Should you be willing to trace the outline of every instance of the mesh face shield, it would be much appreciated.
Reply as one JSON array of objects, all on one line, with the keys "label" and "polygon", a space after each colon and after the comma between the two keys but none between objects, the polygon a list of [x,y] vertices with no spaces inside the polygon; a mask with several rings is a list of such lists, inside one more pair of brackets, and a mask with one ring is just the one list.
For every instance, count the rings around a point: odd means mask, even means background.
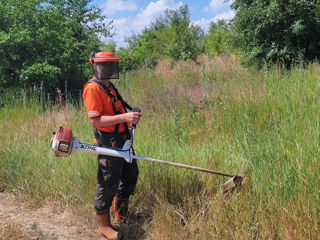
[{"label": "mesh face shield", "polygon": [[119,62],[96,62],[95,65],[95,73],[97,78],[101,80],[108,79],[119,79]]}]

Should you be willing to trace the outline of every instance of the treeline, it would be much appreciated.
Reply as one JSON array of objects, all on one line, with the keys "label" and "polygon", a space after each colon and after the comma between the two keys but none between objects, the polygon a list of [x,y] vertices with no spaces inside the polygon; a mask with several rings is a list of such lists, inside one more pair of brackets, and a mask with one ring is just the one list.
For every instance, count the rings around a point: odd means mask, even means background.
[{"label": "treeline", "polygon": [[24,88],[32,86],[39,86],[53,96],[57,87],[72,94],[78,94],[84,83],[92,73],[92,68],[88,61],[88,57],[92,51],[103,50],[114,51],[121,60],[121,71],[125,72],[140,67],[154,67],[160,59],[168,59],[172,61],[189,59],[194,60],[201,54],[205,54],[211,57],[221,54],[236,53],[245,57],[248,62],[259,65],[276,63],[288,67],[298,64],[303,64],[318,59],[320,55],[320,0],[270,1],[235,0],[232,5],[236,14],[234,19],[229,22],[222,21],[211,24],[207,33],[198,26],[191,23],[189,10],[186,5],[176,10],[167,10],[164,15],[148,25],[140,34],[131,36],[126,39],[128,46],[117,50],[116,44],[112,42],[106,43],[102,42],[103,37],[111,36],[112,24],[102,13],[101,9],[92,6],[91,0],[28,0],[24,1],[16,0],[1,0],[0,11],[0,93],[9,88]]},{"label": "treeline", "polygon": [[211,23],[207,34],[197,25],[191,23],[188,7],[185,5],[176,10],[166,10],[164,15],[157,19],[142,31],[142,33],[138,35],[134,35],[126,39],[128,44],[128,47],[118,50],[116,54],[121,60],[120,66],[122,71],[132,70],[138,66],[151,67],[155,66],[160,59],[168,59],[173,61],[191,59],[196,60],[197,56],[205,53],[211,56],[224,53],[230,53],[234,51],[227,39],[226,35],[230,28],[230,24],[221,20],[217,23]]},{"label": "treeline", "polygon": [[232,7],[236,14],[231,22],[220,21],[216,23],[212,22],[206,35],[200,27],[191,23],[188,7],[184,5],[177,10],[167,10],[164,17],[160,17],[140,34],[127,39],[129,46],[117,52],[122,60],[122,70],[134,69],[137,65],[147,67],[154,66],[159,59],[167,58],[173,60],[195,59],[199,54],[205,54],[211,57],[221,54],[237,53],[242,55],[248,63],[260,66],[267,64],[280,64],[284,67],[289,68],[298,64],[305,64],[320,58],[320,0],[302,0],[288,1],[278,0],[274,1],[256,0],[234,0]]}]

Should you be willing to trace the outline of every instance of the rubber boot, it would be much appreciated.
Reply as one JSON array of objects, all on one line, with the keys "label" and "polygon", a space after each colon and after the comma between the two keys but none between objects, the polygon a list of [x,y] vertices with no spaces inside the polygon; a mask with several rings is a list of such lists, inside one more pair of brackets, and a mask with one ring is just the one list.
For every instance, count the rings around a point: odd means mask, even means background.
[{"label": "rubber boot", "polygon": [[120,240],[122,237],[120,233],[114,230],[111,224],[110,218],[110,214],[108,212],[107,214],[99,215],[97,215],[98,220],[100,225],[100,233],[109,240]]},{"label": "rubber boot", "polygon": [[128,216],[128,207],[129,199],[127,198],[120,198],[114,197],[114,221],[118,223],[126,223]]}]

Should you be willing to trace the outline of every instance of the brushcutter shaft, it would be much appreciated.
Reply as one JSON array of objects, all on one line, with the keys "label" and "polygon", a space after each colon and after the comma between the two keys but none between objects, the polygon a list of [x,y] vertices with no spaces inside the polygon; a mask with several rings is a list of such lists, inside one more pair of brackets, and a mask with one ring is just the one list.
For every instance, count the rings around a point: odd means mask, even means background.
[{"label": "brushcutter shaft", "polygon": [[[131,163],[133,158],[134,159],[147,161],[164,165],[173,166],[181,168],[189,169],[202,172],[218,175],[230,177],[234,177],[235,175],[225,173],[197,167],[184,164],[167,161],[163,160],[146,157],[135,155],[132,154],[132,151],[118,151],[113,149],[107,148],[99,147],[95,145],[84,143],[79,142],[77,138],[75,136],[73,139],[73,146],[72,153],[74,153],[78,151],[88,152],[92,153],[112,156],[124,158],[127,162]],[[128,147],[124,147],[125,150]]]},{"label": "brushcutter shaft", "polygon": [[179,163],[171,162],[163,160],[155,159],[141,156],[133,155],[132,158],[135,159],[147,161],[160,164],[172,166],[189,169],[202,172],[218,175],[230,177],[234,177],[236,175],[233,175],[216,171],[211,170],[193,166],[188,165]]},{"label": "brushcutter shaft", "polygon": [[66,157],[78,151],[88,152],[98,154],[123,158],[126,162],[131,163],[133,159],[142,160],[160,164],[172,166],[189,169],[193,170],[222,176],[243,178],[242,176],[229,174],[225,173],[202,168],[179,163],[162,160],[146,157],[135,155],[133,155],[133,147],[132,149],[134,133],[134,128],[130,129],[132,130],[131,135],[132,133],[131,139],[125,141],[125,143],[122,149],[116,149],[100,147],[96,145],[89,144],[80,142],[77,138],[72,136],[72,132],[70,128],[66,127],[60,127],[58,131],[54,135],[51,142],[51,146],[54,153],[56,157]]}]

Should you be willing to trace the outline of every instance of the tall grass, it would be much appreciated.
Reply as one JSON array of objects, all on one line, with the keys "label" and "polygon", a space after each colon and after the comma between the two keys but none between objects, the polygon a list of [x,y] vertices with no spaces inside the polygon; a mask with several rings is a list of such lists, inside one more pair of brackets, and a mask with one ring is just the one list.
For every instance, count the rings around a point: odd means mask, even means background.
[{"label": "tall grass", "polygon": [[[140,212],[144,218],[132,222],[126,228],[128,239],[320,239],[320,164],[319,160],[320,78],[320,67],[318,63],[310,64],[307,68],[297,67],[289,71],[276,66],[272,69],[257,70],[242,68],[235,56],[227,57],[217,57],[211,60],[205,57],[199,58],[197,62],[179,62],[174,64],[164,61],[160,62],[155,70],[138,70],[125,76],[117,85],[130,104],[140,106],[143,111],[143,118],[138,126],[135,144],[136,154],[249,176],[250,184],[226,199],[222,196],[221,187],[226,178],[143,162],[139,162],[140,176],[137,188],[130,207],[131,212]],[[38,101],[32,105],[6,104],[0,110],[0,146],[0,179],[2,187],[21,190],[36,199],[54,200],[62,206],[71,206],[93,217],[92,203],[96,186],[96,161],[93,155],[79,153],[68,158],[55,158],[50,150],[51,132],[61,125],[70,126],[77,137],[84,142],[92,142],[92,131],[83,106],[68,106],[63,109],[52,107],[40,112]]]}]

